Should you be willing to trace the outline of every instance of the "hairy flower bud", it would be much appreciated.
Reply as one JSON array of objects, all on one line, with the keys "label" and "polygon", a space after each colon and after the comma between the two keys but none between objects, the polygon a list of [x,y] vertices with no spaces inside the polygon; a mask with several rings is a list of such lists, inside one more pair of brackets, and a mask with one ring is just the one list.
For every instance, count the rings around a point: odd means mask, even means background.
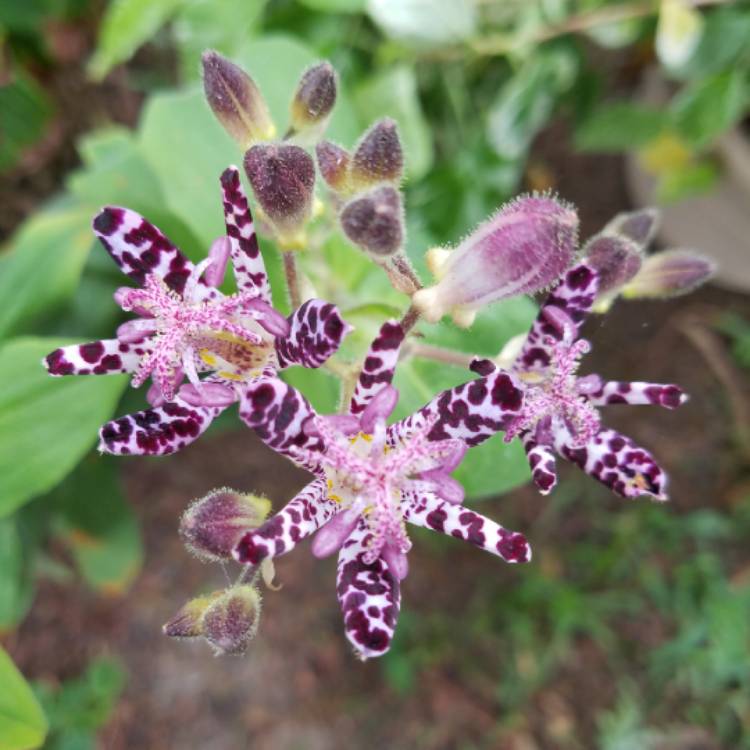
[{"label": "hairy flower bud", "polygon": [[716,272],[716,265],[713,260],[692,250],[675,249],[657,253],[646,258],[639,272],[623,290],[623,296],[630,298],[668,298],[687,294],[706,282]]},{"label": "hairy flower bud", "polygon": [[271,139],[275,134],[275,128],[266,104],[256,84],[242,69],[214,51],[205,51],[202,57],[203,77],[205,96],[213,112],[232,138],[244,149],[259,141]]},{"label": "hairy flower bud", "polygon": [[336,73],[332,65],[328,62],[323,62],[312,66],[305,71],[301,77],[294,95],[291,106],[290,134],[303,133],[313,128],[319,134],[325,127],[335,104],[337,92],[337,82]]},{"label": "hairy flower bud", "polygon": [[385,185],[373,189],[347,203],[340,215],[341,225],[345,234],[352,243],[379,259],[383,259],[398,252],[402,246],[404,238],[402,205],[399,192],[391,186]]},{"label": "hairy flower bud", "polygon": [[593,237],[584,247],[583,255],[587,264],[598,272],[599,296],[615,293],[619,290],[637,274],[642,265],[642,256],[638,244],[624,235],[603,233]]},{"label": "hairy flower bud", "polygon": [[242,494],[228,488],[222,488],[214,491],[191,504],[183,514],[180,524],[180,534],[187,547],[197,556],[205,561],[214,562],[232,559],[232,551],[243,534],[249,529],[258,527],[265,519],[271,508],[270,500],[250,494]]},{"label": "hairy flower bud", "polygon": [[404,162],[402,149],[397,126],[395,121],[389,118],[383,118],[372,125],[368,131],[363,135],[355,150],[350,169],[350,179],[355,189],[367,187],[382,182],[399,182],[402,176]]},{"label": "hairy flower bud", "polygon": [[248,150],[244,158],[244,167],[256,197],[267,217],[281,236],[293,235],[301,229],[311,214],[312,209],[315,172],[314,162],[304,149],[298,146],[289,144],[258,144]]},{"label": "hairy flower bud", "polygon": [[257,631],[261,605],[260,595],[254,587],[248,584],[234,586],[215,599],[206,610],[203,616],[202,624],[204,637],[214,648],[217,654],[243,654]]},{"label": "hairy flower bud", "polygon": [[210,595],[193,599],[187,602],[162,628],[164,634],[170,637],[183,638],[199,637],[203,635],[203,616],[210,605],[223,593],[215,592]]},{"label": "hairy flower bud", "polygon": [[645,249],[650,243],[658,230],[660,219],[660,214],[657,208],[646,208],[630,212],[624,212],[617,215],[605,226],[601,233],[610,235],[615,234],[625,236],[637,245],[640,250]]},{"label": "hairy flower bud", "polygon": [[548,196],[526,196],[511,202],[482,224],[452,252],[440,251],[431,253],[429,258],[431,269],[438,280],[437,285],[418,291],[412,298],[413,303],[428,321],[436,322],[449,311],[458,325],[467,326],[472,323],[477,310],[487,304],[507,297],[538,292],[549,286],[564,273],[573,260],[577,245],[578,216],[573,207]]},{"label": "hairy flower bud", "polygon": [[321,141],[316,146],[316,153],[319,169],[323,178],[330,188],[337,192],[341,192],[346,188],[348,181],[348,173],[350,161],[350,155],[345,149],[329,141]]}]

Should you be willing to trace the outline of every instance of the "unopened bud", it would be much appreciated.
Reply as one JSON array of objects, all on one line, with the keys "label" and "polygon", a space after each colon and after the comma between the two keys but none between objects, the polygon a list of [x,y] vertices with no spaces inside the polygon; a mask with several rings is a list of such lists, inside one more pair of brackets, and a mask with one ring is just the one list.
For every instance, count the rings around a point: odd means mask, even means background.
[{"label": "unopened bud", "polygon": [[600,234],[616,234],[625,236],[637,245],[640,250],[644,250],[650,243],[658,229],[660,221],[660,214],[657,208],[645,208],[631,212],[624,212],[617,215],[606,225]]},{"label": "unopened bud", "polygon": [[302,75],[297,87],[291,106],[291,118],[290,133],[302,133],[312,128],[317,132],[322,132],[332,111],[336,100],[337,90],[336,72],[330,63],[322,62],[307,69]]},{"label": "unopened bud", "polygon": [[186,603],[162,628],[164,634],[170,637],[183,638],[199,637],[203,635],[203,616],[210,606],[223,592],[215,592],[210,595],[193,599]]},{"label": "unopened bud", "polygon": [[305,150],[298,146],[289,144],[258,144],[249,149],[244,158],[244,167],[256,197],[267,217],[281,235],[293,235],[301,229],[310,216],[312,208],[315,177],[314,162]]},{"label": "unopened bud", "polygon": [[618,291],[638,273],[642,263],[642,256],[636,243],[624,235],[602,233],[592,238],[585,246],[583,252],[587,264],[598,272],[598,292],[601,297]]},{"label": "unopened bud", "polygon": [[383,259],[398,252],[402,246],[404,238],[402,205],[399,192],[391,186],[380,186],[351,201],[345,206],[340,215],[341,225],[345,234],[352,243],[379,259]]},{"label": "unopened bud", "polygon": [[180,524],[180,534],[188,549],[201,559],[210,562],[232,560],[232,551],[242,536],[247,530],[261,525],[269,513],[271,506],[270,501],[265,498],[249,494],[243,494],[227,488],[223,488],[214,491],[191,504],[183,514]]},{"label": "unopened bud", "polygon": [[208,102],[215,115],[229,134],[244,149],[259,141],[268,140],[275,136],[275,128],[266,104],[255,82],[242,69],[214,51],[205,51],[202,57],[204,91]]},{"label": "unopened bud", "polygon": [[469,326],[473,320],[477,310],[487,304],[508,297],[538,292],[548,287],[563,274],[572,262],[577,246],[578,218],[574,207],[547,196],[526,196],[511,202],[482,224],[451,253],[433,253],[430,258],[432,270],[438,280],[437,285],[418,291],[411,301],[429,322],[436,322],[449,311],[458,325]]},{"label": "unopened bud", "polygon": [[404,162],[402,149],[397,126],[395,121],[389,118],[385,118],[374,123],[361,139],[355,150],[350,170],[350,175],[352,183],[355,188],[367,187],[380,182],[399,182],[402,175]]},{"label": "unopened bud", "polygon": [[226,591],[212,602],[203,615],[202,625],[204,638],[214,647],[217,654],[243,654],[257,631],[261,605],[260,595],[253,586],[246,584],[236,586]]},{"label": "unopened bud", "polygon": [[639,272],[623,290],[623,296],[630,298],[668,298],[687,294],[710,279],[716,271],[716,265],[713,260],[692,250],[675,249],[657,253],[646,258]]},{"label": "unopened bud", "polygon": [[320,173],[329,187],[338,192],[344,190],[347,185],[350,156],[345,149],[329,141],[321,141],[316,146],[316,154]]}]

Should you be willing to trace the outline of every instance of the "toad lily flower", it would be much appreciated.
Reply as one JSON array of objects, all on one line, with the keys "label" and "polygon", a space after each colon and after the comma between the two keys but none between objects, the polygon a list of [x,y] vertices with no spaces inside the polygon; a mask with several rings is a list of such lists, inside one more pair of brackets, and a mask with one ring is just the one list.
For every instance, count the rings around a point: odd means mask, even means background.
[{"label": "toad lily flower", "polygon": [[[506,430],[506,442],[517,436],[522,440],[531,467],[533,479],[542,494],[548,494],[556,483],[554,450],[620,495],[628,499],[645,494],[664,501],[667,478],[650,453],[626,437],[601,425],[598,407],[613,404],[651,404],[673,409],[684,403],[688,398],[677,386],[638,382],[605,381],[596,374],[581,376],[577,374],[580,358],[590,350],[590,344],[579,336],[579,329],[596,298],[598,290],[598,276],[589,266],[582,264],[569,271],[545,302],[511,369],[523,385],[524,393],[523,408]],[[475,360],[471,368],[483,375],[495,372],[495,365],[487,360]]]},{"label": "toad lily flower", "polygon": [[[114,261],[140,288],[122,287],[114,295],[120,307],[139,316],[119,326],[116,338],[63,347],[50,353],[43,362],[51,375],[133,373],[133,387],[141,386],[150,376],[153,382],[146,397],[153,408],[109,422],[100,429],[100,451],[117,454],[169,454],[194,441],[220,412],[239,399],[242,388],[261,375],[275,375],[276,370],[295,364],[316,368],[335,352],[348,330],[334,305],[316,299],[307,301],[286,319],[272,307],[270,288],[247,200],[236,167],[230,167],[220,176],[227,235],[214,243],[207,258],[195,266],[155,227],[132,210],[114,207],[104,208],[94,220],[93,229]],[[231,257],[238,291],[228,296],[218,290]]]},{"label": "toad lily flower", "polygon": [[459,464],[468,447],[484,440],[519,416],[522,396],[513,376],[500,370],[439,394],[431,403],[409,417],[386,427],[386,420],[397,404],[398,392],[391,384],[404,332],[396,322],[386,322],[371,346],[346,415],[318,416],[303,396],[279,379],[256,380],[243,393],[239,415],[272,447],[314,473],[317,477],[263,526],[248,531],[234,550],[238,561],[253,565],[290,551],[299,541],[317,531],[311,551],[319,558],[338,552],[337,592],[349,641],[362,659],[383,655],[390,647],[400,606],[400,582],[409,570],[406,555],[411,546],[404,522],[432,529],[468,542],[510,562],[528,562],[531,552],[525,538],[462,506],[463,487],[449,475]]}]

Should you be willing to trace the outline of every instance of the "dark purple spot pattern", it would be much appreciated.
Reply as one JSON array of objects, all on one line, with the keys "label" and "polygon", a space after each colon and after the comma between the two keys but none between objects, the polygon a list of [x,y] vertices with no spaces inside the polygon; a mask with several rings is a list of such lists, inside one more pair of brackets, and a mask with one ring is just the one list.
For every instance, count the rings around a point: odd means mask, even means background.
[{"label": "dark purple spot pattern", "polygon": [[44,363],[50,375],[56,376],[69,375],[130,373],[136,369],[140,360],[140,356],[122,345],[117,339],[97,341],[85,344],[70,345],[53,351],[45,358]]},{"label": "dark purple spot pattern", "polygon": [[335,306],[322,300],[311,299],[299,307],[289,318],[290,332],[287,337],[277,337],[275,341],[276,352],[280,369],[293,365],[300,365],[310,368],[320,367],[327,359],[337,351],[344,337],[349,330]]},{"label": "dark purple spot pattern", "polygon": [[549,446],[537,443],[530,432],[526,431],[520,435],[532,473],[532,478],[541,494],[548,495],[557,483],[555,454]]},{"label": "dark purple spot pattern", "polygon": [[278,512],[261,526],[244,534],[235,550],[235,557],[239,562],[254,565],[269,557],[275,557],[290,551],[298,542],[307,537],[328,521],[336,513],[337,504],[327,499],[327,489],[325,480],[317,479],[310,483]]},{"label": "dark purple spot pattern", "polygon": [[674,409],[687,402],[687,396],[678,386],[670,384],[660,384],[645,382],[636,382],[610,381],[603,384],[602,388],[590,397],[590,402],[596,406],[603,406],[613,404],[648,405],[655,405],[670,409]]},{"label": "dark purple spot pattern", "polygon": [[373,397],[377,393],[386,385],[391,385],[399,355],[401,345],[404,339],[404,332],[397,321],[387,321],[383,325],[371,345],[365,357],[355,390],[350,405],[350,414],[360,414]]},{"label": "dark purple spot pattern", "polygon": [[232,262],[239,291],[250,291],[259,290],[264,301],[271,305],[271,291],[263,259],[261,254],[255,229],[247,198],[241,183],[239,170],[232,165],[223,172],[220,179],[222,191],[226,231],[230,242]]}]

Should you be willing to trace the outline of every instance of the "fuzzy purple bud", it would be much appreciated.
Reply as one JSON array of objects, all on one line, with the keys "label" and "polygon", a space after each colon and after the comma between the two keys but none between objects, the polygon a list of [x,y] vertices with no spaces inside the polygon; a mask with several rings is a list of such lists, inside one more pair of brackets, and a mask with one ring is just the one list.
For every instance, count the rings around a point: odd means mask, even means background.
[{"label": "fuzzy purple bud", "polygon": [[617,215],[610,221],[602,231],[602,234],[614,234],[623,235],[636,244],[640,250],[644,250],[649,244],[658,230],[660,219],[660,214],[657,208],[646,208],[630,212],[624,212]]},{"label": "fuzzy purple bud", "polygon": [[321,141],[316,146],[316,155],[320,172],[324,180],[330,188],[337,192],[345,189],[348,182],[348,172],[350,160],[350,155],[345,149],[329,141]]},{"label": "fuzzy purple bud", "polygon": [[204,638],[214,647],[217,654],[244,654],[257,630],[261,606],[260,595],[252,585],[238,585],[228,590],[212,602],[203,615],[202,625]]},{"label": "fuzzy purple bud", "polygon": [[220,596],[222,592],[215,592],[210,595],[193,599],[186,603],[162,628],[164,634],[170,637],[183,638],[199,637],[203,635],[203,617],[206,611],[213,601]]},{"label": "fuzzy purple bud", "polygon": [[467,326],[472,323],[478,309],[492,302],[508,297],[538,292],[548,287],[565,272],[573,260],[577,245],[578,217],[573,207],[548,196],[526,196],[511,202],[482,224],[452,252],[440,249],[428,253],[428,264],[438,280],[437,285],[415,292],[412,302],[428,321],[436,322],[450,311],[457,324]]},{"label": "fuzzy purple bud", "polygon": [[337,93],[337,79],[335,70],[329,62],[322,62],[307,69],[301,77],[294,95],[291,106],[291,121],[290,132],[295,133],[303,132],[315,126],[325,125],[335,104]]},{"label": "fuzzy purple bud", "polygon": [[201,559],[212,562],[232,559],[232,551],[242,536],[248,529],[257,527],[265,520],[271,506],[267,499],[248,494],[243,494],[227,488],[214,491],[191,504],[182,516],[179,532],[186,546]]},{"label": "fuzzy purple bud", "polygon": [[282,235],[291,235],[300,230],[311,214],[315,176],[315,167],[312,158],[299,146],[287,144],[259,144],[249,149],[244,158],[244,168],[257,199],[267,217]]},{"label": "fuzzy purple bud", "polygon": [[641,269],[623,291],[623,296],[630,298],[668,298],[687,294],[710,279],[716,271],[716,264],[712,259],[692,250],[675,249],[657,253],[646,258]]},{"label": "fuzzy purple bud", "polygon": [[637,274],[642,264],[642,256],[638,244],[625,235],[602,233],[593,237],[584,247],[583,254],[587,264],[597,271],[599,285],[598,290],[600,296],[619,290]]},{"label": "fuzzy purple bud", "polygon": [[382,186],[373,189],[363,195],[352,200],[345,206],[340,215],[340,220],[343,231],[352,243],[379,259],[383,259],[396,253],[401,249],[404,240],[402,204],[399,192],[391,186]]},{"label": "fuzzy purple bud", "polygon": [[399,182],[402,176],[404,161],[402,148],[396,122],[389,118],[383,118],[372,125],[368,131],[364,134],[355,150],[350,171],[351,180],[355,188],[367,187],[380,182]]},{"label": "fuzzy purple bud", "polygon": [[206,99],[217,118],[230,135],[244,149],[257,142],[274,138],[275,128],[266,104],[255,82],[242,69],[214,51],[205,51],[202,56],[203,78]]}]

